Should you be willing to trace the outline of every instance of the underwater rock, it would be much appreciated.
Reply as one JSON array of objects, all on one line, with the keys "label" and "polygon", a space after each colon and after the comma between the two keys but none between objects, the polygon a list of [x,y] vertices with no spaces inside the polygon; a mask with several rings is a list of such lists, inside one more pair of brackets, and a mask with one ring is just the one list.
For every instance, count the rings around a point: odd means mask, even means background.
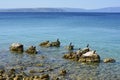
[{"label": "underwater rock", "polygon": [[[32,76],[28,76],[30,77],[22,77],[24,78],[19,80],[34,80],[34,77]],[[40,80],[39,78],[38,80]]]},{"label": "underwater rock", "polygon": [[36,73],[38,72],[34,70],[30,70],[29,73]]},{"label": "underwater rock", "polygon": [[49,80],[49,75],[47,74],[42,74],[40,77],[40,79],[45,80]]},{"label": "underwater rock", "polygon": [[4,69],[0,69],[0,75],[1,75],[6,71]]},{"label": "underwater rock", "polygon": [[44,65],[41,63],[35,65],[38,67],[42,67]]},{"label": "underwater rock", "polygon": [[65,76],[67,72],[65,71],[67,70],[60,70],[59,74],[63,76]]},{"label": "underwater rock", "polygon": [[24,51],[23,46],[21,43],[13,43],[12,45],[11,43],[10,50],[10,51],[14,52],[21,53]]},{"label": "underwater rock", "polygon": [[111,63],[115,62],[115,59],[111,58],[107,58],[102,61],[105,63]]},{"label": "underwater rock", "polygon": [[5,70],[4,69],[0,69],[0,80],[6,80],[5,76],[4,72],[5,74]]},{"label": "underwater rock", "polygon": [[52,78],[52,80],[61,80],[57,77],[53,77],[55,78]]},{"label": "underwater rock", "polygon": [[14,74],[16,70],[12,68],[12,69],[9,70],[10,75],[11,74]]},{"label": "underwater rock", "polygon": [[23,78],[23,76],[21,75],[16,75],[16,77],[12,80],[22,80]]},{"label": "underwater rock", "polygon": [[35,76],[33,80],[42,80],[37,76]]},{"label": "underwater rock", "polygon": [[31,54],[37,54],[37,52],[36,47],[32,46],[31,46],[24,52]]},{"label": "underwater rock", "polygon": [[73,50],[74,48],[74,44],[73,46],[71,42],[68,47],[67,45],[66,48],[68,50]]}]

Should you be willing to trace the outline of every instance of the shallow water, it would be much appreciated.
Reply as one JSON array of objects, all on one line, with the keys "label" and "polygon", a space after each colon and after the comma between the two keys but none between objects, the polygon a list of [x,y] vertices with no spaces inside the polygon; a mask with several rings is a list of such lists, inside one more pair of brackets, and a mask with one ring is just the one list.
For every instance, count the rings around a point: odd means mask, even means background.
[{"label": "shallow water", "polygon": [[[64,79],[73,80],[90,80],[88,79],[97,80],[119,80],[120,78],[120,49],[120,34],[119,36],[120,30],[120,14],[118,13],[66,13],[0,13],[0,66],[5,68],[8,69],[14,66],[15,67],[19,68],[20,66],[24,66],[24,71],[29,74],[29,70],[34,69],[38,70],[41,69],[45,69],[49,67],[54,69],[53,71],[49,71],[44,73],[51,73],[51,77],[53,74],[56,75],[60,69],[66,69],[68,72],[67,76],[64,77]],[[64,49],[64,46],[68,45],[71,41],[74,44],[76,49],[80,48],[84,48],[88,43],[90,44],[90,48],[94,50],[97,50],[97,53],[101,56],[101,60],[107,57],[111,57],[117,60],[116,61],[115,63],[104,64],[102,61],[100,64],[91,65],[88,65],[67,60],[63,59],[62,57],[67,50]],[[17,54],[9,52],[9,47],[12,42],[19,42],[24,44],[25,49],[32,45],[37,46],[37,50],[40,52],[36,55],[29,55],[25,53],[21,54]],[[39,47],[39,43],[46,40],[54,41],[58,38],[59,38],[61,42],[61,47],[59,48],[43,48]],[[44,63],[43,67],[40,67],[34,66],[39,63]],[[41,56],[45,56],[45,58],[41,60]]]}]

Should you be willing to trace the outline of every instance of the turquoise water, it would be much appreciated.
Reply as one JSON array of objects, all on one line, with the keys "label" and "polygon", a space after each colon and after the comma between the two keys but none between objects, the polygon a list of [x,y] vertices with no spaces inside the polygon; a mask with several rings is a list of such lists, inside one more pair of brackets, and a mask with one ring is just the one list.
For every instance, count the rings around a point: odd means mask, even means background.
[{"label": "turquoise water", "polygon": [[[120,50],[120,14],[118,13],[0,13],[0,64],[1,66],[5,66],[7,68],[17,65],[21,65],[19,64],[20,62],[22,66],[25,65],[27,69],[25,69],[26,73],[29,68],[33,68],[35,63],[39,63],[41,62],[53,67],[54,68],[57,66],[59,66],[58,70],[59,69],[63,68],[67,69],[69,73],[65,78],[69,80],[89,79],[91,78],[94,80],[120,80]],[[116,59],[116,63],[105,64],[101,62],[99,65],[95,66],[85,65],[67,60],[62,59],[63,53],[67,52],[68,51],[64,49],[64,46],[68,45],[71,41],[74,45],[76,49],[80,48],[84,48],[89,42],[91,49],[96,50],[97,50],[97,53],[101,56],[101,60],[107,57],[111,57],[115,59]],[[37,50],[39,50],[39,54],[35,55],[27,55],[26,53],[20,54],[13,54],[9,52],[9,45],[15,42],[19,42],[24,44],[25,49],[32,45],[37,46]],[[39,43],[47,40],[54,41],[58,38],[59,38],[61,42],[61,47],[59,48],[43,48],[39,47]],[[45,60],[41,60],[39,59],[41,55],[42,55],[46,56]],[[55,71],[49,73],[53,74],[57,72],[57,70],[53,70]],[[32,63],[34,65],[29,65]]]}]

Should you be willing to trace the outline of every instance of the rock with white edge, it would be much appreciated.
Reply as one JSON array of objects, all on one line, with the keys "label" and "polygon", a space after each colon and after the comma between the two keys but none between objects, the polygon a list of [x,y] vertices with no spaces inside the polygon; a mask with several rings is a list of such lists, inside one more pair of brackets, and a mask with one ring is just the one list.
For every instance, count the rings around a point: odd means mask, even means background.
[{"label": "rock with white edge", "polygon": [[82,52],[83,54],[90,51],[90,50],[87,46],[87,48],[82,49]]},{"label": "rock with white edge", "polygon": [[88,51],[90,52],[86,52],[84,55],[83,53],[79,59],[79,62],[100,62],[100,56],[94,51]]},{"label": "rock with white edge", "polygon": [[20,53],[24,51],[23,46],[21,43],[14,43],[12,44],[11,45],[9,49],[11,50],[9,51],[16,52]]},{"label": "rock with white edge", "polygon": [[85,52],[87,53],[83,54],[84,57],[88,57],[96,55],[94,52],[95,51],[88,51],[90,52]]}]

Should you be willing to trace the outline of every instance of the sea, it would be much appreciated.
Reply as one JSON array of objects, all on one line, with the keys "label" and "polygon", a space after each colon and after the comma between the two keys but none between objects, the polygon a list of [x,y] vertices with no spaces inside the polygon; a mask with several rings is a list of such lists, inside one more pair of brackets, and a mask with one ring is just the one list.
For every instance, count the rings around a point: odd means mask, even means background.
[{"label": "sea", "polygon": [[[39,70],[44,69],[51,68],[54,70],[43,72],[49,74],[52,76],[58,76],[63,78],[60,80],[120,80],[120,13],[90,13],[68,12],[17,12],[0,12],[0,68],[5,68],[6,70],[14,67],[14,68],[18,69],[18,72],[20,71],[19,69],[21,66],[25,69],[22,70],[27,74],[34,75],[39,75],[42,73],[37,73],[31,74],[29,70]],[[73,61],[64,59],[61,57],[69,51],[65,49],[65,46],[69,45],[71,41],[74,46],[75,50],[76,50],[80,48],[85,48],[88,43],[91,50],[96,50],[97,54],[99,54],[101,59],[101,62],[97,64],[87,64]],[[25,53],[20,54],[16,53],[9,52],[9,48],[12,43],[21,43],[24,45],[24,49],[26,49],[30,46],[36,46],[38,53],[39,54],[33,55],[32,55]],[[51,42],[57,41],[55,40],[59,39],[62,45],[58,48],[52,47],[54,48],[48,48],[40,47],[39,45],[40,43],[48,40]],[[113,58],[117,61],[114,63],[103,63],[103,59],[105,59],[106,58]],[[66,76],[59,76],[59,70],[63,70],[61,69],[65,69],[67,72]],[[38,64],[43,64],[43,66],[39,67],[35,65]],[[44,55],[44,60],[43,58]]]}]

